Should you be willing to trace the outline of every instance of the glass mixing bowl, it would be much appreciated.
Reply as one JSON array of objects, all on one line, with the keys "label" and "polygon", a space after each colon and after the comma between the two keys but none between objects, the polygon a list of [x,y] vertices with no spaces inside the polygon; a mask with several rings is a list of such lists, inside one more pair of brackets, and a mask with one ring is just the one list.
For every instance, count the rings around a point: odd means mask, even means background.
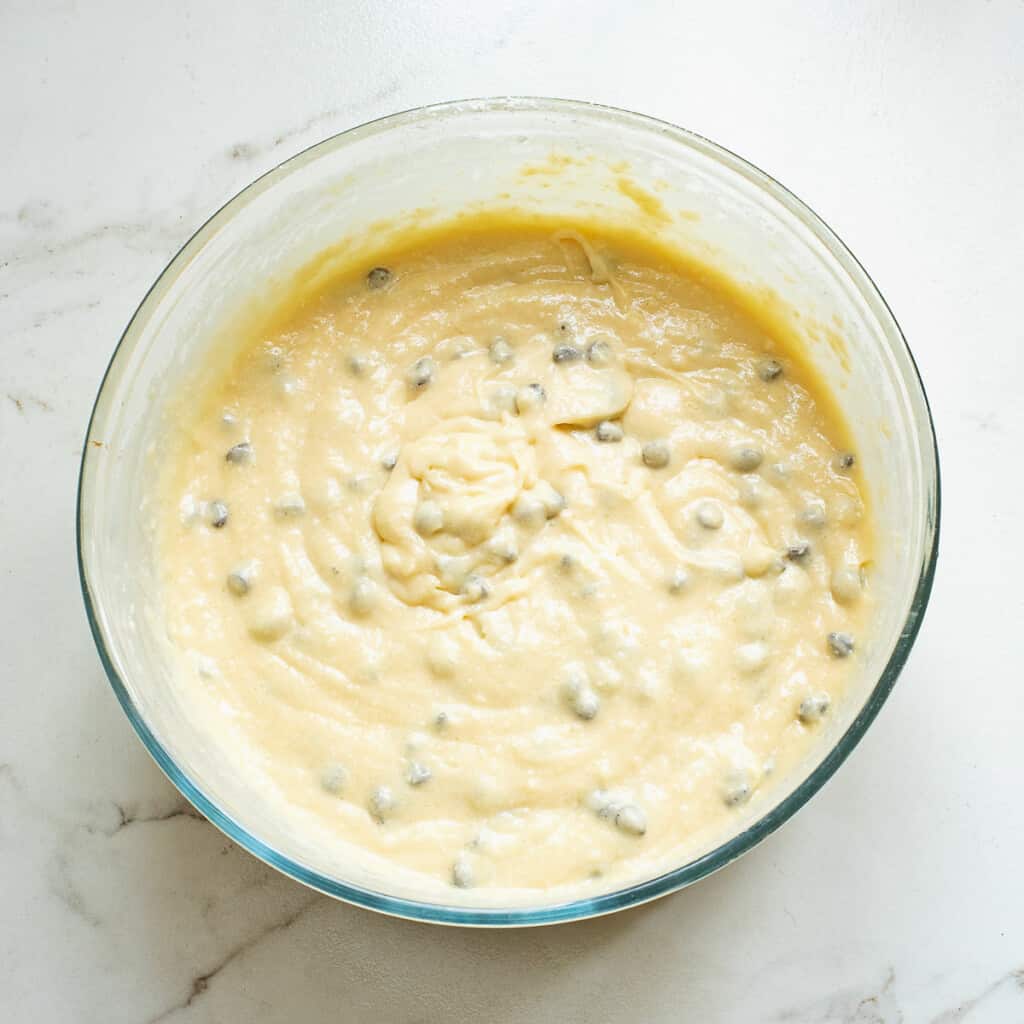
[{"label": "glass mixing bowl", "polygon": [[[940,498],[937,450],[925,393],[900,329],[872,281],[839,239],[811,210],[763,172],[705,139],[645,116],[576,102],[526,99],[492,99],[444,104],[390,116],[323,141],[267,173],[225,205],[188,241],[149,291],[120,340],[100,388],[84,445],[78,500],[78,555],[85,605],[100,656],[119,701],[149,752],[183,794],[234,841],[279,870],[317,890],[378,911],[434,922],[485,925],[539,924],[583,918],[631,906],[684,887],[729,863],[783,823],[820,788],[852,750],[887,698],[914,642],[929,595],[936,561]],[[414,216],[426,225],[470,209],[497,207],[638,226],[722,269],[737,283],[773,295],[805,346],[808,359],[828,381],[852,431],[878,529],[872,587],[877,606],[873,635],[862,644],[851,689],[806,762],[715,847],[667,872],[620,889],[565,902],[539,891],[531,905],[498,905],[469,890],[437,903],[383,873],[346,871],[275,817],[255,790],[184,710],[175,687],[160,615],[148,501],[161,451],[161,409],[216,339],[314,256],[346,240],[372,238],[377,245]]]}]

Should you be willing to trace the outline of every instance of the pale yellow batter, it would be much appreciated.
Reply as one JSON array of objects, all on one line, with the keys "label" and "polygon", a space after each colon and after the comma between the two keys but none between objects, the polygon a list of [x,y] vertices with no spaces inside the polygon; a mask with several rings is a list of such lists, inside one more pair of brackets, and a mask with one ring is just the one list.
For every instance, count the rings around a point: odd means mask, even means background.
[{"label": "pale yellow batter", "polygon": [[231,368],[186,402],[165,477],[160,539],[168,631],[198,686],[215,695],[232,736],[274,783],[260,798],[307,812],[330,835],[459,888],[601,885],[715,841],[796,761],[840,698],[869,615],[866,573],[870,538],[852,456],[823,389],[758,318],[710,274],[613,234],[464,224],[339,275],[273,334],[255,339]]}]

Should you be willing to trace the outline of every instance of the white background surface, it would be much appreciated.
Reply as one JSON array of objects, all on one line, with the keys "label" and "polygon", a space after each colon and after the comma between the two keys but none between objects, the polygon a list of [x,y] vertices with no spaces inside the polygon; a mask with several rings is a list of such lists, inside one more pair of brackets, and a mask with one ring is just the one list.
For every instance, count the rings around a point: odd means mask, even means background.
[{"label": "white background surface", "polygon": [[[548,1022],[616,1021],[979,1022],[1024,1020],[1024,738],[1022,557],[1024,176],[1024,7],[1020,2],[790,3],[455,2],[61,2],[6,0],[0,6],[0,665],[0,1012],[3,1022]],[[457,931],[390,920],[316,896],[267,869],[192,815],[150,761],[110,693],[85,623],[74,562],[73,502],[82,438],[95,390],[118,336],[149,284],[205,216],[257,175],[314,141],[381,114],[437,100],[500,93],[561,95],[646,111],[710,136],[778,177],[827,219],[869,269],[894,309],[917,356],[937,420],[944,475],[943,543],[934,597],[912,659],[877,722],[836,778],[789,825],[731,868],[681,894],[606,920],[520,933]]]}]

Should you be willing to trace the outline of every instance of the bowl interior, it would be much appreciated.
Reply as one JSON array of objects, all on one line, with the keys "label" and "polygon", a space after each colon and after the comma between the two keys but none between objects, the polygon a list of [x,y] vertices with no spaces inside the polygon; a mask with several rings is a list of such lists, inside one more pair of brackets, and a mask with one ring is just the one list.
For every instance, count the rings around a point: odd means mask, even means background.
[{"label": "bowl interior", "polygon": [[[79,514],[80,559],[87,605],[107,671],[127,712],[158,762],[200,810],[258,856],[313,886],[356,902],[408,916],[471,923],[525,923],[581,917],[637,902],[693,881],[728,862],[784,820],[822,784],[855,743],[888,693],[913,639],[930,584],[938,517],[937,463],[927,405],[911,358],[895,323],[873,285],[842,245],[817,218],[771,179],[705,140],[638,115],[557,101],[501,100],[443,105],[374,122],[311,148],[250,186],[211,219],[175,258],[141,305],[116,351],[96,404],[83,459]],[[539,892],[526,904],[481,903],[480,893],[448,893],[424,900],[422,884],[378,866],[346,862],[304,839],[287,815],[269,814],[241,767],[230,763],[179,695],[158,608],[152,529],[152,485],[162,457],[161,411],[169,396],[195,381],[196,367],[212,352],[228,354],[242,324],[263,316],[294,273],[327,248],[382,247],[413,218],[427,226],[473,209],[495,208],[603,221],[645,231],[725,271],[738,284],[769,296],[803,343],[806,357],[829,382],[851,432],[865,475],[877,533],[872,585],[878,611],[848,696],[803,767],[718,846],[656,879],[573,903]]]}]

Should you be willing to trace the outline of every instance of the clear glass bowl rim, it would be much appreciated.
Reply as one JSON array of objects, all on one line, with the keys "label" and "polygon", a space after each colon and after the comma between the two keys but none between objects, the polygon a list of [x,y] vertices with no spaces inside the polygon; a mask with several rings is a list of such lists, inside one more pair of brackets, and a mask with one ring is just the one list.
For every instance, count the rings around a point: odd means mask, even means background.
[{"label": "clear glass bowl rim", "polygon": [[[703,136],[647,115],[583,101],[536,97],[493,97],[432,104],[384,116],[326,138],[292,156],[253,181],[225,203],[182,246],[148,290],[123,332],[104,373],[90,417],[81,458],[76,507],[76,541],[79,576],[88,622],[103,666],[117,699],[145,747],[167,777],[197,809],[232,840],[269,865],[312,889],[353,904],[406,919],[452,925],[493,926],[529,926],[582,920],[631,907],[681,889],[726,866],[780,827],[824,785],[856,746],[890,694],[918,634],[932,588],[938,552],[941,500],[939,460],[933,418],[915,359],[892,312],[869,275],[833,230],[809,207],[761,169]],[[273,849],[225,814],[183,770],[179,767],[141,715],[112,662],[94,604],[83,548],[83,485],[89,460],[99,456],[88,443],[109,376],[137,322],[148,314],[151,295],[189,262],[211,233],[237,213],[249,197],[320,153],[402,125],[443,115],[476,114],[511,110],[584,116],[655,131],[718,161],[776,199],[824,244],[884,326],[889,340],[904,349],[914,375],[904,383],[922,399],[933,470],[925,466],[927,496],[922,515],[933,509],[933,522],[925,524],[926,550],[906,621],[886,666],[857,716],[816,769],[787,796],[748,828],[697,859],[657,877],[608,894],[542,907],[477,908],[445,905],[390,896],[320,874]]]}]

